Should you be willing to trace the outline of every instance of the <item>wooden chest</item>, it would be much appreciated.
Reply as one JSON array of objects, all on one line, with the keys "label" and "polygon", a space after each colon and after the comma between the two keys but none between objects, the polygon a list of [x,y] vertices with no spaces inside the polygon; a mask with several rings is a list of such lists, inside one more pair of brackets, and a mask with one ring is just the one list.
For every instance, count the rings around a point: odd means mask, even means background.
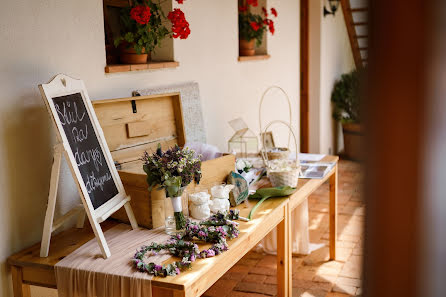
[{"label": "wooden chest", "polygon": [[[142,163],[140,159],[145,151],[154,152],[159,142],[164,150],[176,144],[182,146],[186,143],[180,93],[167,94],[93,101],[94,108],[102,128],[108,145],[127,193],[131,198],[131,204],[139,225],[149,228],[156,228],[164,225],[164,210],[165,196],[164,191],[156,191],[149,192],[145,173],[142,168]],[[234,170],[235,162],[235,156],[227,155],[216,159],[202,162],[202,178],[200,185],[190,184],[183,195],[183,202],[187,204],[187,193],[192,193],[203,189],[207,189],[218,183],[225,182],[230,171]],[[128,223],[125,211],[121,209],[111,217]]]}]

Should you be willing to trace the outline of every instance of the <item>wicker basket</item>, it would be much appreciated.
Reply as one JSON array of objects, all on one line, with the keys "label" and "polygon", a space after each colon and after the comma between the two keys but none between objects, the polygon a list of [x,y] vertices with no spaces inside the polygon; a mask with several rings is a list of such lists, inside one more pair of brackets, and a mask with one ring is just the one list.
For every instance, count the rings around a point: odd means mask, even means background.
[{"label": "wicker basket", "polygon": [[268,157],[269,160],[282,159],[288,159],[289,157],[290,151],[288,148],[276,147],[272,149],[274,151],[267,151],[266,153]]},{"label": "wicker basket", "polygon": [[[266,165],[267,169],[267,173],[270,180],[274,188],[275,187],[284,186],[297,187],[300,170],[300,164],[298,159],[297,146],[297,141],[294,133],[290,125],[286,122],[279,120],[270,122],[265,129],[265,133],[272,124],[279,123],[286,125],[290,130],[293,136],[295,145],[296,153],[296,160],[288,160],[289,152],[288,148],[288,155],[286,159],[280,159],[270,160],[267,152],[263,148],[262,152],[262,156]],[[280,165],[286,163],[286,170],[283,170]],[[265,143],[263,143],[263,147],[265,147]]]},{"label": "wicker basket", "polygon": [[273,187],[279,187],[284,186],[297,187],[300,169],[300,166],[296,168],[289,171],[273,171],[267,170],[268,177]]}]

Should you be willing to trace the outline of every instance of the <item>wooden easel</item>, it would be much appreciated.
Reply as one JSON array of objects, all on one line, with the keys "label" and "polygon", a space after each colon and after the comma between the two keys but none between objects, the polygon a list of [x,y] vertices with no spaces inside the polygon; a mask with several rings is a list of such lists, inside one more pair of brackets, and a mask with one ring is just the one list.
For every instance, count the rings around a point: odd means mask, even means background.
[{"label": "wooden easel", "polygon": [[76,215],[78,216],[76,227],[81,229],[84,225],[85,217],[85,212],[83,208],[82,204],[74,208],[61,217],[54,221],[54,215],[57,197],[58,184],[59,180],[60,168],[62,159],[62,155],[64,151],[63,144],[59,143],[54,146],[53,151],[53,162],[51,175],[47,209],[46,213],[42,238],[40,254],[41,257],[47,257],[49,252],[49,247],[51,238],[51,234],[61,226],[66,221],[72,217]]},{"label": "wooden easel", "polygon": [[[38,85],[45,103],[56,127],[58,143],[54,147],[54,158],[52,168],[47,209],[45,219],[40,254],[41,257],[47,257],[52,233],[62,225],[67,220],[76,215],[78,216],[77,227],[80,228],[84,226],[85,215],[87,215],[104,258],[108,258],[111,254],[101,228],[100,223],[104,221],[112,214],[124,206],[131,225],[133,229],[137,229],[138,225],[130,205],[130,196],[126,195],[122,182],[116,169],[114,163],[92,105],[83,82],[65,75],[59,74],[52,79],[48,84]],[[117,194],[95,209],[94,207],[72,151],[53,102],[54,97],[76,94],[81,97],[93,129],[97,138],[98,144],[104,155],[104,159],[117,190]],[[83,206],[76,207],[58,219],[54,221],[54,215],[62,155],[64,155],[80,194]]]}]

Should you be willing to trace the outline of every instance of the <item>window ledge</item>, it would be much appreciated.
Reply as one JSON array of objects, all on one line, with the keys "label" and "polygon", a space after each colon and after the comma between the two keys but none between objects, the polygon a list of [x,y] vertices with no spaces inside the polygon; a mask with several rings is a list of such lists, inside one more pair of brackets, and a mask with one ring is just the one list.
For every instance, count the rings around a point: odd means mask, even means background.
[{"label": "window ledge", "polygon": [[179,66],[179,62],[173,61],[153,61],[146,64],[117,64],[107,65],[105,68],[105,73],[109,73],[126,72],[144,70],[151,70],[169,68],[175,68]]},{"label": "window ledge", "polygon": [[270,55],[266,54],[267,55],[262,55],[244,56],[239,56],[238,59],[239,62],[252,61],[261,60],[265,60],[270,58]]}]

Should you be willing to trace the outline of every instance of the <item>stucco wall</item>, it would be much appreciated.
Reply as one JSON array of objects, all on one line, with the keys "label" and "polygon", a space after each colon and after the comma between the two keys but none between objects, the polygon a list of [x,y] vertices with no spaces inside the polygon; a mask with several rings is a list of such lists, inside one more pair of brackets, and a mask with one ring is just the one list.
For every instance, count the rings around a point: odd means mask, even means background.
[{"label": "stucco wall", "polygon": [[[331,94],[333,87],[335,81],[340,78],[341,74],[348,72],[355,68],[353,56],[341,6],[337,11],[335,16],[329,15],[323,17],[322,12],[324,1],[310,1],[310,93],[310,152],[329,153],[335,154],[343,149],[342,132],[332,118]],[[338,139],[338,147],[336,152],[335,144],[336,136]]]},{"label": "stucco wall", "polygon": [[[276,7],[279,13],[276,34],[268,37],[268,50],[271,55],[270,60],[241,63],[237,62],[238,50],[237,23],[237,1],[189,0],[182,6],[191,26],[192,34],[188,40],[175,41],[175,59],[180,62],[180,68],[157,71],[148,71],[108,75],[104,74],[105,58],[102,6],[102,1],[80,0],[18,0],[4,2],[0,11],[0,158],[1,162],[0,185],[0,297],[11,296],[10,274],[5,263],[7,256],[40,240],[46,204],[52,156],[51,150],[54,139],[54,132],[37,88],[37,84],[46,82],[57,73],[64,73],[84,80],[92,99],[116,98],[130,95],[131,90],[193,80],[199,82],[208,142],[224,149],[232,131],[226,121],[242,116],[254,131],[258,133],[258,102],[265,87],[275,84],[284,88],[290,96],[293,108],[293,124],[298,132],[299,54],[299,0],[270,0],[268,5]],[[60,183],[58,213],[63,213],[80,200],[66,164],[63,165]],[[272,97],[264,103],[265,122],[273,118],[281,118],[287,104],[275,104],[276,98]],[[49,292],[33,291],[33,296],[49,296]]]}]

